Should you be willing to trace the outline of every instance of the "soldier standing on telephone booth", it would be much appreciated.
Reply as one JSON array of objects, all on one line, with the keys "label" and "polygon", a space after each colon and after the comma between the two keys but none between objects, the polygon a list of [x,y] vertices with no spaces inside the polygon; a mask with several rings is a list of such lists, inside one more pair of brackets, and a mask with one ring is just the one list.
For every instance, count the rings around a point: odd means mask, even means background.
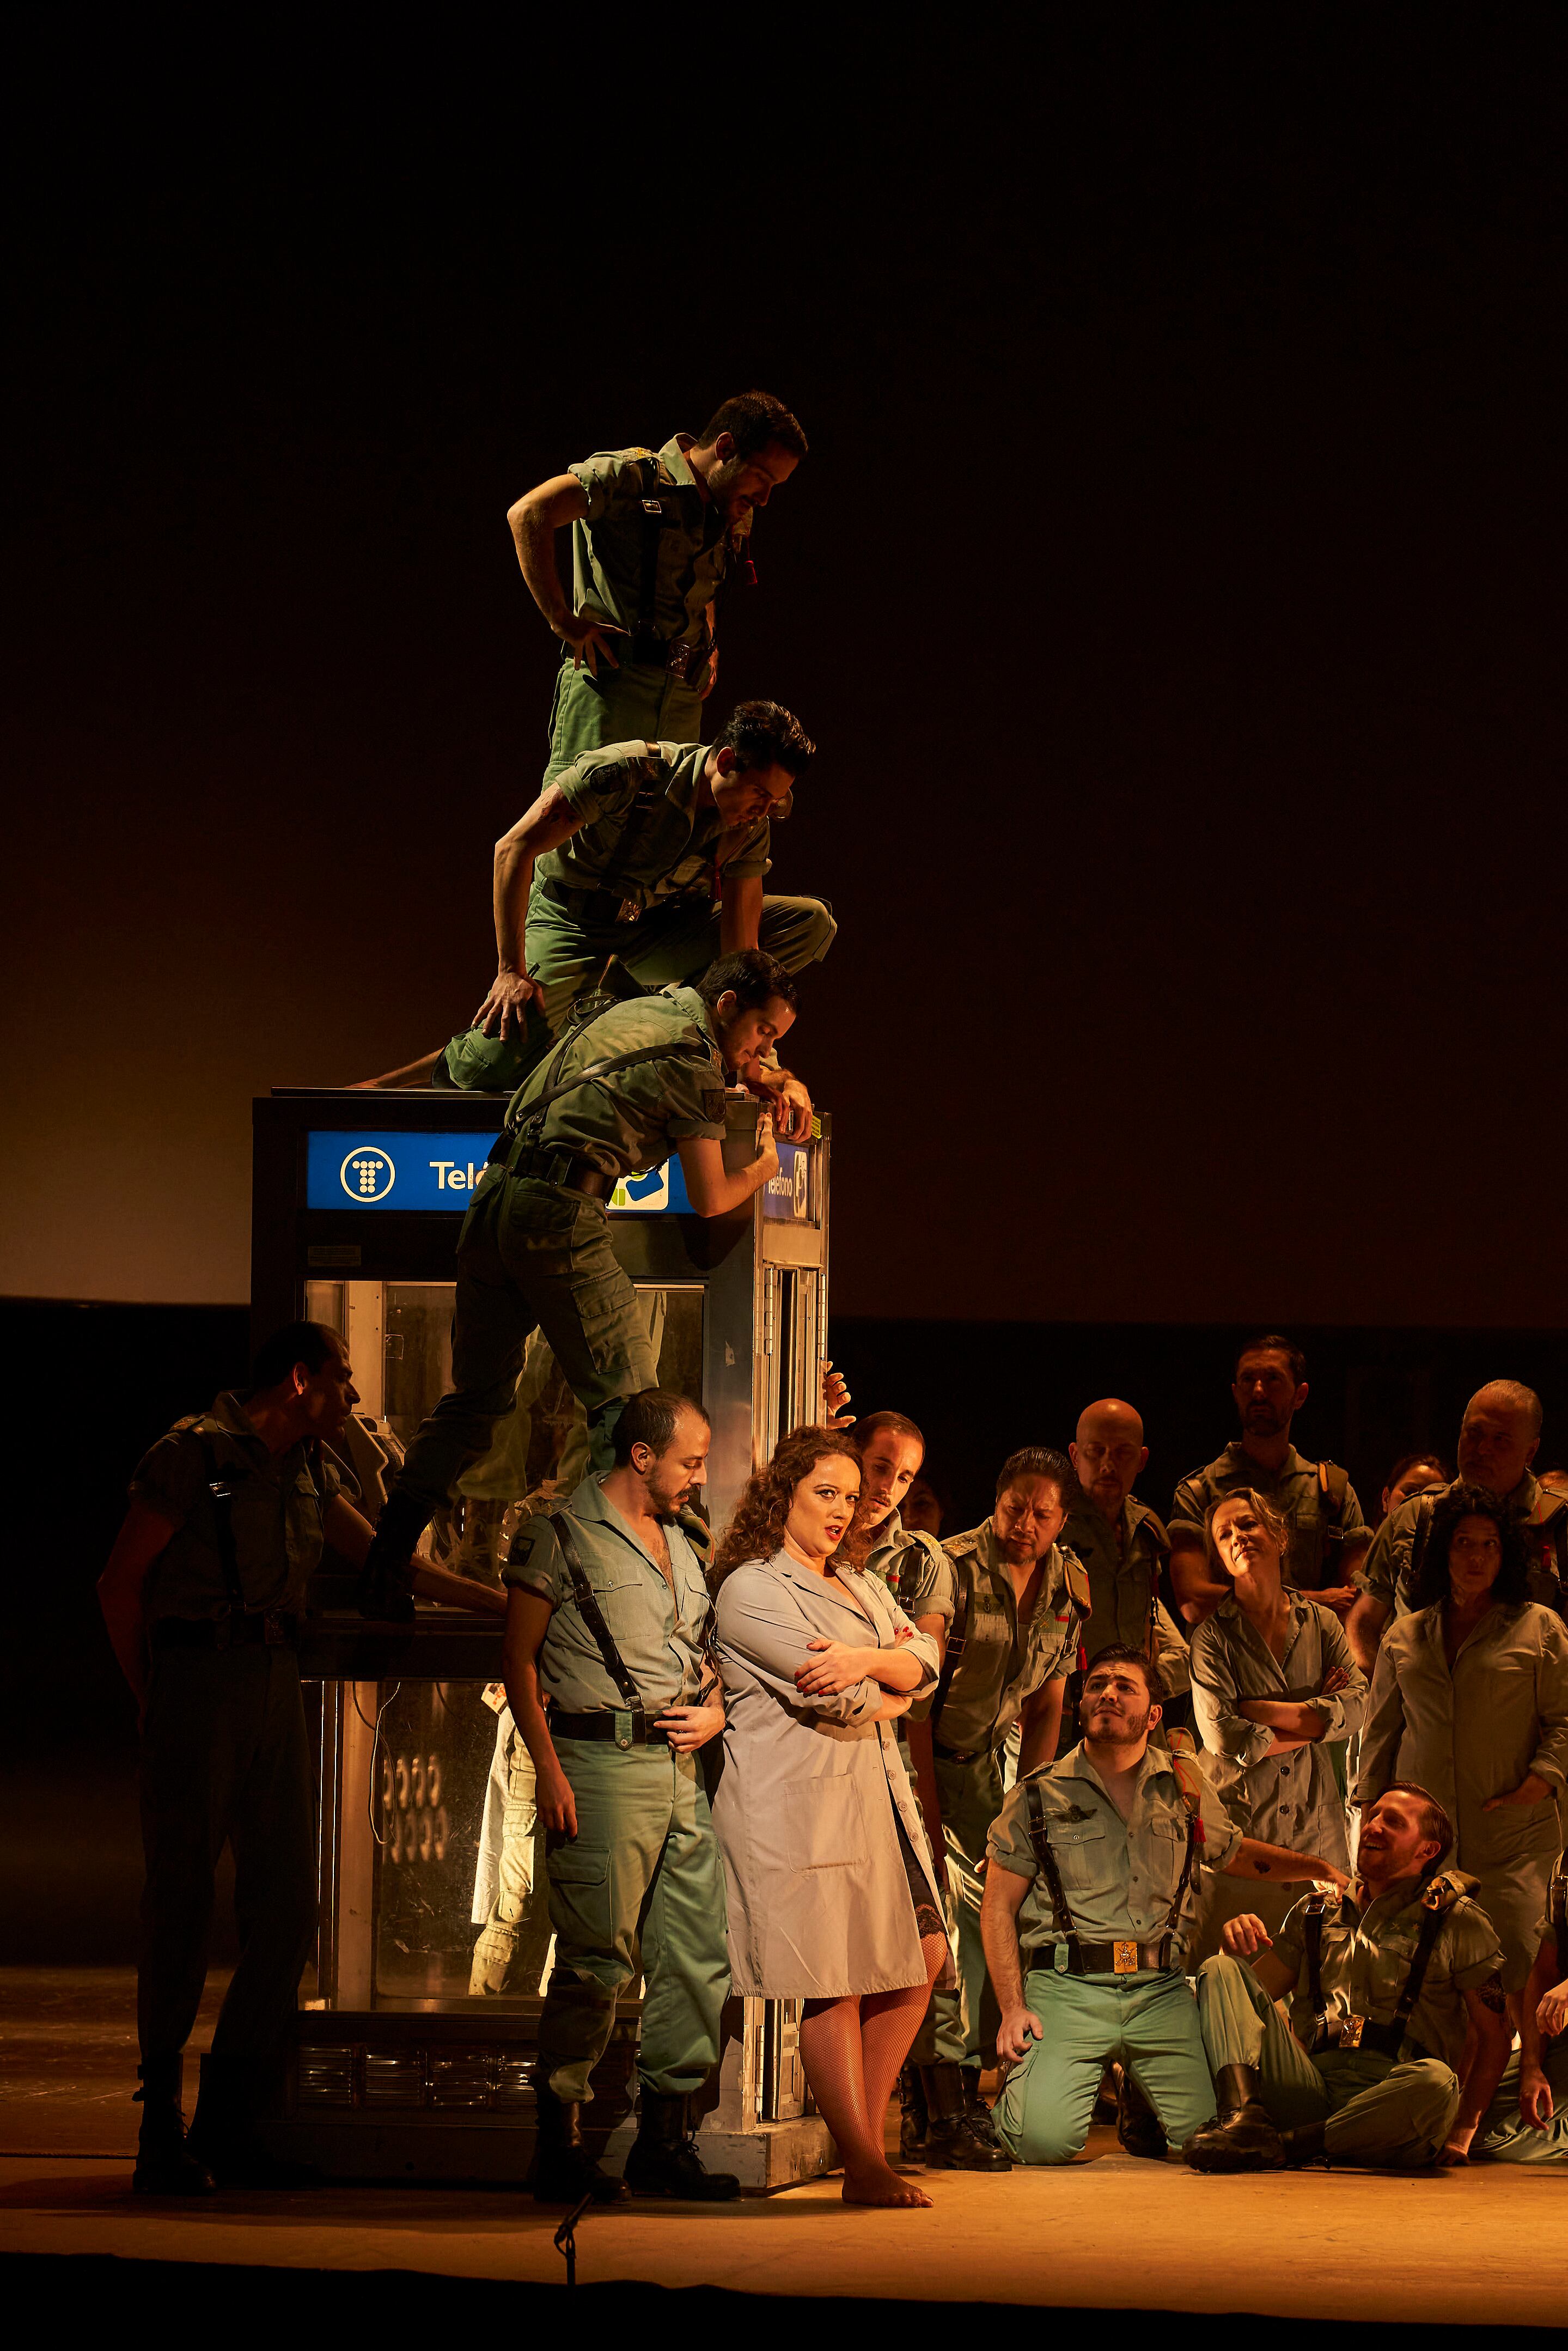
[{"label": "soldier standing on telephone booth", "polygon": [[981,1526],[945,1542],[954,1578],[955,1612],[929,1712],[958,1989],[933,1994],[934,2061],[920,2067],[928,2115],[925,2159],[930,2167],[1006,2172],[1011,2166],[980,2093],[989,1991],[979,1921],[987,1834],[1003,1802],[1003,1750],[1015,1722],[1021,1726],[1020,1772],[1032,1770],[1056,1754],[1067,1676],[1075,1665],[1088,1583],[1078,1560],[1058,1541],[1074,1485],[1066,1458],[1046,1447],[1026,1447],[1011,1456],[998,1474],[995,1511]]},{"label": "soldier standing on telephone booth", "polygon": [[[748,544],[754,515],[789,477],[808,448],[800,425],[781,402],[754,390],[724,402],[700,437],[676,433],[656,454],[639,446],[596,454],[528,490],[507,513],[524,579],[544,618],[564,647],[552,712],[546,783],[586,751],[630,738],[695,742],[703,701],[714,686],[717,660],[712,609],[719,586],[732,571],[755,581]],[[573,590],[569,603],[556,567],[555,532],[569,526],[572,533]]]},{"label": "soldier standing on telephone booth", "polygon": [[[581,1482],[567,1507],[524,1522],[506,1570],[509,1596],[504,1657],[508,1705],[535,1766],[538,1817],[545,1829],[555,1957],[539,2025],[536,2197],[544,2201],[620,2201],[629,2191],[714,2200],[739,2193],[733,2175],[707,2173],[696,2151],[692,2099],[706,2086],[720,2057],[720,2014],[729,1987],[725,1876],[695,1751],[724,1730],[725,1713],[711,1655],[713,1611],[706,1576],[708,1531],[687,1503],[705,1480],[710,1428],[699,1405],[655,1387],[628,1399],[615,1426],[612,1468]],[[640,2127],[621,2183],[604,2175],[583,2143],[580,2117],[614,2022],[618,1997],[641,1973],[644,1980],[639,2051]]]},{"label": "soldier standing on telephone booth", "polygon": [[406,1564],[413,1544],[468,1464],[486,1449],[496,1421],[511,1406],[528,1339],[539,1327],[588,1416],[591,1467],[608,1468],[613,1423],[626,1396],[657,1382],[643,1308],[612,1245],[606,1203],[617,1183],[678,1155],[693,1210],[700,1217],[720,1217],[746,1205],[779,1170],[770,1119],[759,1119],[758,1156],[735,1173],[725,1168],[726,1090],[730,1075],[751,1086],[758,1063],[794,1022],[795,984],[772,958],[752,950],[714,963],[696,987],[674,987],[617,1005],[569,1034],[519,1090],[458,1235],[452,1387],[416,1433],[382,1511],[361,1597],[369,1615],[404,1613]]}]

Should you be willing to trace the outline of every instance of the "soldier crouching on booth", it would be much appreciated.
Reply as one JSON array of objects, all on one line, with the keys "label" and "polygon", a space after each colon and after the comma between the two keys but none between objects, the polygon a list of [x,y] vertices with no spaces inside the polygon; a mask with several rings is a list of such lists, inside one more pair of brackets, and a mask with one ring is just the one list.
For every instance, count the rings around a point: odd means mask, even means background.
[{"label": "soldier crouching on booth", "polygon": [[1022,2163],[1069,2163],[1083,2147],[1105,2064],[1119,2060],[1124,2071],[1123,2144],[1134,2154],[1159,2159],[1213,2116],[1216,2097],[1196,2008],[1182,1970],[1200,1869],[1254,1878],[1337,1881],[1343,1876],[1318,1856],[1292,1854],[1241,1835],[1192,1759],[1150,1746],[1164,1687],[1145,1651],[1119,1645],[1103,1650],[1084,1677],[1082,1745],[1018,1782],[990,1831],[982,1917],[987,1960],[1002,2017],[996,2047],[1011,2068],[993,2114],[1002,2139]]},{"label": "soldier crouching on booth", "polygon": [[[304,1321],[281,1329],[256,1353],[250,1389],[220,1395],[209,1411],[180,1421],[143,1458],[131,1486],[131,1506],[98,1587],[110,1642],[141,1712],[141,1812],[146,1865],[138,1978],[141,2129],[133,2187],[140,2193],[205,2193],[215,2185],[298,2185],[312,2175],[267,2157],[254,2130],[279,2090],[288,2027],[317,1922],[313,1779],[296,1649],[308,1584],[327,1545],[358,1566],[370,1551],[371,1527],[349,1500],[329,1447],[340,1440],[358,1396],[346,1348],[334,1330]],[[217,1863],[225,1841],[233,1847],[240,1957],[218,2018],[188,2142],[181,2105],[183,2053],[204,1986]],[[499,1614],[502,1595],[417,1559],[412,1586],[431,1597]]]},{"label": "soldier crouching on booth", "polygon": [[[1258,1917],[1232,1918],[1222,1930],[1224,1952],[1204,1961],[1197,1977],[1197,2011],[1218,2090],[1219,2117],[1182,2149],[1192,2168],[1218,2173],[1272,2169],[1319,2161],[1403,2168],[1464,2162],[1498,2085],[1512,2043],[1502,1982],[1503,1952],[1490,1921],[1471,1897],[1477,1881],[1456,1870],[1437,1875],[1455,1838],[1447,1813],[1425,1788],[1399,1781],[1363,1810],[1356,1882],[1343,1894],[1315,1893],[1295,1906],[1271,1938]],[[1289,2001],[1288,2025],[1274,2003]]]},{"label": "soldier crouching on booth", "polygon": [[768,955],[751,949],[718,959],[695,987],[671,987],[617,1005],[569,1034],[519,1090],[457,1238],[453,1385],[416,1432],[379,1520],[361,1604],[372,1616],[406,1611],[405,1570],[413,1544],[512,1403],[528,1339],[539,1327],[589,1419],[591,1468],[610,1468],[612,1428],[626,1396],[656,1384],[657,1365],[636,1291],[612,1247],[606,1202],[620,1180],[647,1172],[677,1153],[693,1209],[700,1217],[720,1217],[746,1205],[778,1173],[779,1156],[769,1116],[758,1118],[757,1157],[733,1174],[725,1168],[726,1090],[732,1076],[752,1087],[758,1064],[793,1023],[797,998],[792,978]]},{"label": "soldier crouching on booth", "polygon": [[[739,2194],[734,2175],[708,2173],[696,2151],[692,2100],[708,2083],[720,2056],[720,2013],[729,1988],[725,1878],[695,1750],[723,1731],[725,1714],[711,1656],[713,1612],[706,1577],[706,1528],[683,1507],[705,1479],[710,1431],[700,1406],[653,1387],[627,1400],[614,1426],[612,1468],[581,1482],[568,1506],[526,1522],[512,1545],[504,1664],[508,1703],[535,1765],[539,1820],[544,1823],[555,1958],[538,2027],[537,2197],[543,2201],[619,2200],[631,2192],[718,2200]],[[621,2183],[604,2175],[581,2141],[580,2107],[593,2096],[589,2077],[610,2041],[618,1999],[641,1971],[644,1980],[639,2053],[640,2127]]]}]

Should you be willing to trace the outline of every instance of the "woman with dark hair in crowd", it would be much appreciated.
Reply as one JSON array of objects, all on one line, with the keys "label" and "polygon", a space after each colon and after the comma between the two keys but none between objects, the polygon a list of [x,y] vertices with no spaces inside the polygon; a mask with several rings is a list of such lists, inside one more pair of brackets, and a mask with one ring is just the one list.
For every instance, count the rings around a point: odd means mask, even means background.
[{"label": "woman with dark hair in crowd", "polygon": [[1412,1613],[1389,1625],[1378,1656],[1362,1746],[1357,1796],[1364,1805],[1398,1779],[1413,1779],[1432,1791],[1458,1825],[1457,1865],[1480,1880],[1478,1897],[1505,1949],[1505,1988],[1516,1995],[1531,1970],[1551,1867],[1560,1844],[1556,1800],[1568,1774],[1568,1630],[1552,1610],[1527,1600],[1529,1561],[1522,1529],[1491,1494],[1479,1487],[1458,1483],[1435,1505],[1414,1578]]},{"label": "woman with dark hair in crowd", "polygon": [[1427,1450],[1407,1453],[1396,1462],[1381,1492],[1381,1522],[1390,1517],[1403,1503],[1418,1494],[1448,1485],[1452,1474],[1439,1455]]},{"label": "woman with dark hair in crowd", "polygon": [[725,1765],[713,1811],[728,1878],[731,1978],[735,1993],[804,2000],[800,2050],[807,2078],[843,2161],[845,2202],[923,2207],[931,2199],[887,2164],[883,2139],[884,2110],[949,1949],[929,1844],[892,1725],[936,1678],[936,1642],[915,1630],[883,1582],[837,1556],[861,1490],[861,1460],[843,1435],[809,1427],[792,1432],[748,1482],[714,1562],[717,1651],[726,1699]]}]

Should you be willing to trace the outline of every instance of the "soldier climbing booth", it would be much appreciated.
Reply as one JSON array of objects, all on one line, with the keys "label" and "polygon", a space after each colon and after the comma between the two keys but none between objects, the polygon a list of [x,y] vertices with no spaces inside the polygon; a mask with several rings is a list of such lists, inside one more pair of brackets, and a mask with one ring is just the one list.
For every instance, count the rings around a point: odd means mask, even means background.
[{"label": "soldier climbing booth", "polygon": [[[501,1640],[498,1619],[421,1605],[413,1628],[367,1625],[329,1558],[301,1649],[308,1691],[319,1690],[319,1943],[314,1981],[307,1977],[283,2114],[267,2127],[274,2145],[339,2177],[522,2180],[533,2154],[532,2059],[549,1950],[541,1832],[529,1854],[534,1889],[508,1934],[507,1963],[474,1966],[502,1823],[507,1775],[497,1751]],[[255,1103],[252,1301],[256,1338],[303,1313],[336,1327],[347,1340],[361,1400],[352,1448],[369,1516],[380,1507],[382,1477],[449,1382],[455,1237],[505,1109],[497,1099],[461,1093],[287,1091]],[[790,1426],[818,1418],[827,1319],[829,1139],[824,1120],[806,1145],[781,1144],[779,1175],[744,1209],[709,1220],[690,1212],[677,1161],[616,1191],[608,1206],[616,1253],[645,1301],[663,1384],[700,1400],[713,1422],[706,1505],[716,1528],[726,1522],[747,1475]],[[820,2171],[830,2158],[825,2126],[805,2109],[795,2002],[732,2002],[717,2105],[704,2124],[706,2159],[759,2189]],[[581,1411],[536,1345],[519,1384],[519,1405],[432,1537],[447,1564],[491,1577],[530,1494],[582,1461]],[[639,2008],[626,2001],[584,2116],[585,2130],[616,2170],[633,2133],[630,2102]],[[755,1156],[757,1104],[732,1096],[724,1156],[732,1167]]]}]

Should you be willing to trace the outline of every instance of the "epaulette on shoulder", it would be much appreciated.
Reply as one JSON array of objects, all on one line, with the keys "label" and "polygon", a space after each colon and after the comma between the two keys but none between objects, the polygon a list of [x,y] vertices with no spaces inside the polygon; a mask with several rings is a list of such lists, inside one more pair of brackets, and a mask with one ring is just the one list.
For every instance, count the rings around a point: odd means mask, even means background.
[{"label": "epaulette on shoulder", "polygon": [[1473,1899],[1480,1883],[1478,1877],[1455,1867],[1442,1872],[1429,1880],[1421,1896],[1423,1907],[1446,1913],[1464,1901]]},{"label": "epaulette on shoulder", "polygon": [[977,1552],[980,1546],[981,1529],[975,1529],[944,1540],[941,1546],[946,1554],[951,1559]]},{"label": "epaulette on shoulder", "polygon": [[1151,1530],[1157,1546],[1163,1551],[1169,1551],[1169,1533],[1165,1522],[1151,1507],[1134,1500],[1134,1508],[1141,1514],[1135,1523],[1141,1527],[1146,1527]]},{"label": "epaulette on shoulder", "polygon": [[1092,1593],[1088,1573],[1077,1553],[1067,1545],[1059,1543],[1058,1548],[1061,1557],[1068,1591],[1074,1605],[1083,1616],[1092,1614]]},{"label": "epaulette on shoulder", "polygon": [[677,1512],[677,1522],[705,1571],[712,1565],[715,1546],[712,1530],[701,1515],[688,1506],[683,1506]]},{"label": "epaulette on shoulder", "polygon": [[1549,1523],[1561,1513],[1568,1510],[1568,1494],[1552,1489],[1538,1480],[1538,1492],[1536,1500],[1524,1522],[1527,1526],[1539,1527]]}]

